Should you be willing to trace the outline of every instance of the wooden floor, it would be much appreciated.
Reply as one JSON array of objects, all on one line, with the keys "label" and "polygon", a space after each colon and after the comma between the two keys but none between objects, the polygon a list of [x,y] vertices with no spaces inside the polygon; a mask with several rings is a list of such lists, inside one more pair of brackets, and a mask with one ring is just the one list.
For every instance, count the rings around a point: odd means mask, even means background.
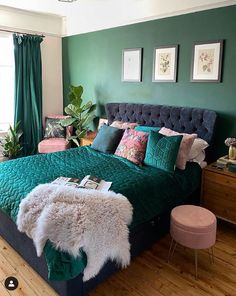
[{"label": "wooden floor", "polygon": [[[194,277],[194,267],[193,262],[194,256],[191,250],[178,246],[175,253],[171,265],[166,262],[170,240],[170,236],[167,236],[157,243],[150,249],[134,260],[128,268],[111,276],[111,277],[95,289],[89,296],[164,296],[232,296],[236,296],[236,229],[223,224],[218,227],[218,232],[217,243],[215,247],[215,264],[210,264],[208,253],[204,251],[199,252],[199,279],[196,281]],[[57,295],[16,253],[7,243],[0,238],[0,296],[7,296],[11,295],[20,296],[55,296]],[[14,275],[19,281],[19,288],[11,292],[5,290],[4,285],[5,277]]]}]

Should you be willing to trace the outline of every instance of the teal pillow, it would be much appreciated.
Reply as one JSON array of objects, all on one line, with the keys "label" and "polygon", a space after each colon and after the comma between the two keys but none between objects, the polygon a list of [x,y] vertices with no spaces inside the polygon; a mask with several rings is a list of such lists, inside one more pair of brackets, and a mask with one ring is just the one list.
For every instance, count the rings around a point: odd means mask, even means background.
[{"label": "teal pillow", "polygon": [[91,146],[92,149],[105,153],[110,153],[110,154],[114,153],[123,135],[124,130],[109,126],[105,125],[101,127],[98,133]]},{"label": "teal pillow", "polygon": [[159,127],[142,126],[139,126],[135,127],[135,130],[145,132],[150,133],[150,131],[159,132],[161,128]]},{"label": "teal pillow", "polygon": [[173,173],[175,169],[175,165],[179,149],[180,144],[183,136],[182,135],[172,136],[166,136],[159,134],[161,133],[156,133],[152,131],[150,131],[150,132],[147,145],[145,158],[144,160],[144,164],[161,169],[168,172]]}]

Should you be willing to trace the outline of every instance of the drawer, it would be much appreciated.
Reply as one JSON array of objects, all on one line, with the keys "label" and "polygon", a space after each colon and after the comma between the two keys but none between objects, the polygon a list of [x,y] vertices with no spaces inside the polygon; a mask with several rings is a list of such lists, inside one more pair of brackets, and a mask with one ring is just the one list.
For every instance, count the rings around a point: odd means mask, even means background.
[{"label": "drawer", "polygon": [[208,183],[204,183],[203,188],[203,194],[207,199],[209,195],[209,199],[210,198],[222,200],[227,203],[230,202],[235,204],[235,208],[236,206],[236,190],[234,187],[222,185],[217,183],[209,182]]},{"label": "drawer", "polygon": [[216,173],[208,171],[204,173],[204,184],[208,184],[206,183],[211,182],[215,183],[232,187],[236,189],[236,178],[228,176],[221,174]]},{"label": "drawer", "polygon": [[236,223],[236,189],[232,187],[222,186],[224,185],[208,183],[203,187],[202,198],[202,205],[213,212],[216,216],[229,220],[235,223]]}]

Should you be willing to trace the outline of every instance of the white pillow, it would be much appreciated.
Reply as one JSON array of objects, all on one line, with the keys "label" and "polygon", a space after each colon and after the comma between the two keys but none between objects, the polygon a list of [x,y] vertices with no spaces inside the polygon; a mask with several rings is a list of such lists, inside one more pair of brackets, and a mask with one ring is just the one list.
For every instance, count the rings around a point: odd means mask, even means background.
[{"label": "white pillow", "polygon": [[199,155],[194,158],[189,160],[191,162],[195,162],[199,164],[205,160],[205,151],[204,150],[200,152]]},{"label": "white pillow", "polygon": [[189,153],[188,158],[189,162],[190,161],[194,159],[198,159],[198,157],[202,158],[203,157],[203,153],[201,152],[204,152],[204,159],[202,161],[205,159],[205,151],[204,151],[209,145],[206,141],[200,138],[196,138],[194,141]]}]

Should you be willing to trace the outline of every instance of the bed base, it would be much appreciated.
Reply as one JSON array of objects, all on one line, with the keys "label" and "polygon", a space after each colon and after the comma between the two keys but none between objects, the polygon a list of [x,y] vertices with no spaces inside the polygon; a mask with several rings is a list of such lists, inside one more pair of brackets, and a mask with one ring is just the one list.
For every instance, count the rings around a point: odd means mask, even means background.
[{"label": "bed base", "polygon": [[[108,261],[96,277],[84,283],[82,280],[82,274],[71,280],[65,281],[49,281],[47,278],[48,273],[46,261],[44,256],[38,258],[32,240],[28,238],[25,234],[21,233],[17,230],[16,224],[5,214],[0,209],[0,234],[26,261],[60,296],[83,296],[85,295],[110,275],[119,269],[114,262]],[[155,218],[148,222],[138,226],[130,232],[131,252],[131,256],[134,257],[140,254],[144,250],[150,247],[158,239],[168,232],[169,226],[169,212]]]}]

